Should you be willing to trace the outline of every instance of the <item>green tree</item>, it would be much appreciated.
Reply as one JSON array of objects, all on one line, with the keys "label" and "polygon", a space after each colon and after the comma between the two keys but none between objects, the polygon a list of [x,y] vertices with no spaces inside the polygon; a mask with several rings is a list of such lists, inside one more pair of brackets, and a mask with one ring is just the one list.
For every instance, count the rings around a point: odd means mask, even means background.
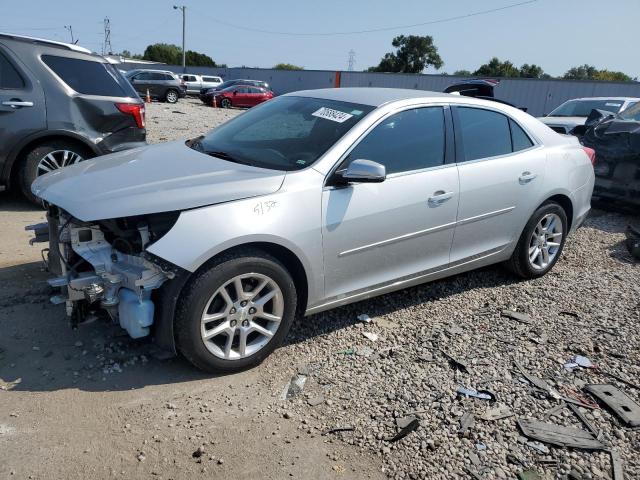
[{"label": "green tree", "polygon": [[494,77],[520,77],[520,70],[509,61],[500,61],[497,57],[493,57],[489,62],[480,66],[473,74],[477,76]]},{"label": "green tree", "polygon": [[519,70],[519,76],[523,78],[542,78],[545,74],[543,70],[540,66],[533,64],[523,64]]},{"label": "green tree", "polygon": [[605,81],[609,81],[630,82],[634,80],[628,75],[620,71],[611,71],[604,69],[597,72],[594,77],[595,80]]},{"label": "green tree", "polygon": [[474,74],[470,71],[465,69],[460,70],[454,71],[453,75],[456,76],[463,76],[468,77],[466,76],[471,76]]},{"label": "green tree", "polygon": [[[150,61],[165,63],[171,65],[180,65],[182,62],[182,49],[176,45],[163,43],[157,43],[148,46],[145,50],[142,59]],[[205,54],[189,50],[187,50],[185,55],[186,65],[191,66],[200,66],[217,67],[216,63],[212,58]]]},{"label": "green tree", "polygon": [[585,64],[584,65],[572,68],[567,71],[562,78],[566,79],[579,80],[615,81],[629,82],[634,80],[628,75],[619,71],[610,71],[606,69],[600,70],[591,65]]},{"label": "green tree", "polygon": [[386,53],[380,62],[378,66],[370,67],[367,71],[374,72],[420,73],[430,66],[432,66],[436,69],[440,69],[444,64],[440,56],[431,36],[400,35],[394,38],[391,45],[397,49],[395,53]]},{"label": "green tree", "polygon": [[278,63],[272,67],[273,69],[284,70],[304,70],[304,68],[303,67],[288,63]]}]

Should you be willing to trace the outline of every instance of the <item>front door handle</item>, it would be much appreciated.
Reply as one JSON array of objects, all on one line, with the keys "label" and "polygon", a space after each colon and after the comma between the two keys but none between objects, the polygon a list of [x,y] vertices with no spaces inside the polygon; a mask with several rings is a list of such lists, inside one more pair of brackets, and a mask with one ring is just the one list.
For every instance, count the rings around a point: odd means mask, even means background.
[{"label": "front door handle", "polygon": [[29,107],[33,107],[34,103],[30,101],[13,100],[9,100],[7,101],[3,101],[2,104],[4,106],[8,106],[14,108]]},{"label": "front door handle", "polygon": [[537,174],[534,174],[528,171],[525,171],[520,175],[519,180],[520,183],[523,184],[529,183],[537,177]]},{"label": "front door handle", "polygon": [[435,191],[434,194],[428,198],[428,203],[433,206],[438,206],[450,199],[454,196],[454,192],[447,192],[443,190]]}]

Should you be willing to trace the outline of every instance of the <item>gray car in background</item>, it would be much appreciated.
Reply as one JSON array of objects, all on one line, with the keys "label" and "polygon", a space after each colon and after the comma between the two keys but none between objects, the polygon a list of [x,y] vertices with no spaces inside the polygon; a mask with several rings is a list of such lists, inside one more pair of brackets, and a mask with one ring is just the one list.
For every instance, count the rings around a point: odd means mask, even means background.
[{"label": "gray car in background", "polygon": [[58,276],[49,283],[62,289],[68,315],[78,324],[86,319],[89,311],[102,311],[136,338],[153,335],[158,345],[179,353],[206,371],[234,371],[257,364],[282,342],[296,315],[307,315],[502,261],[526,280],[544,275],[557,263],[569,233],[579,227],[589,212],[594,180],[592,151],[583,149],[575,138],[558,135],[534,118],[515,108],[495,102],[425,91],[369,88],[342,88],[295,92],[267,101],[204,135],[186,142],[178,141],[111,155],[106,161],[85,163],[41,177],[33,186],[33,193],[49,204],[48,225],[35,226],[37,240],[48,241],[48,267]]},{"label": "gray car in background", "polygon": [[546,115],[538,119],[560,134],[572,134],[577,126],[584,125],[590,113],[593,109],[608,111],[615,114],[623,111],[639,102],[640,98],[630,97],[591,97],[568,100]]},{"label": "gray car in background", "polygon": [[9,34],[0,34],[0,191],[13,185],[18,186],[31,201],[38,201],[31,193],[31,184],[39,175],[103,154],[146,145],[145,107],[131,86],[116,68],[104,58],[76,45]]},{"label": "gray car in background", "polygon": [[126,77],[141,98],[146,98],[147,93],[153,99],[164,101],[168,103],[176,103],[179,99],[185,97],[187,91],[184,83],[177,75],[170,71],[143,69],[130,71],[126,75]]}]

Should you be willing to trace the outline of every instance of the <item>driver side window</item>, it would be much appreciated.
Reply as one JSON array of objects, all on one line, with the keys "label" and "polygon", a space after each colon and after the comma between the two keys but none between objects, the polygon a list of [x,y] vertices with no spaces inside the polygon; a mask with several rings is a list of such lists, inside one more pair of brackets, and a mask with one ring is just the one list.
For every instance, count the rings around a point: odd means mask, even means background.
[{"label": "driver side window", "polygon": [[347,158],[348,162],[358,159],[372,160],[385,166],[387,174],[399,173],[443,165],[445,154],[445,127],[444,112],[442,107],[426,107],[407,110],[395,114],[385,119],[371,131],[367,135],[350,153]]}]

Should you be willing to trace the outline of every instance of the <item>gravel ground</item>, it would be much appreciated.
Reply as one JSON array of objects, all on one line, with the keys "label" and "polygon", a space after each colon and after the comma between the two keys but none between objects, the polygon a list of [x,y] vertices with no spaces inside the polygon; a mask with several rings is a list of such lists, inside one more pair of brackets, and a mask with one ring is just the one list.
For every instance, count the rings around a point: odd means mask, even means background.
[{"label": "gravel ground", "polygon": [[[640,403],[640,391],[603,374],[603,369],[640,385],[640,264],[634,262],[623,245],[623,230],[631,216],[596,210],[567,243],[561,259],[552,272],[542,279],[522,283],[497,265],[302,319],[293,328],[286,343],[258,367],[238,375],[210,378],[197,373],[181,359],[159,361],[148,344],[131,341],[109,326],[97,323],[73,332],[67,329],[61,307],[49,305],[36,249],[28,247],[21,225],[37,221],[42,214],[18,203],[0,211],[0,282],[7,286],[0,294],[0,340],[0,476],[14,472],[20,478],[35,477],[82,478],[90,471],[92,478],[189,478],[212,475],[241,478],[376,478],[380,475],[401,479],[514,478],[523,471],[534,470],[543,478],[613,478],[609,454],[530,444],[515,425],[518,418],[527,417],[584,429],[576,416],[553,395],[571,396],[588,383],[613,383]],[[150,142],[196,137],[241,111],[205,108],[196,100],[182,100],[176,105],[150,104],[146,115]],[[627,479],[640,478],[640,436],[605,409],[579,409],[602,434],[602,441],[621,455]],[[529,374],[547,380],[552,397],[533,388],[513,364],[517,361]],[[563,365],[577,354],[585,355],[602,369],[565,370]],[[496,401],[456,397],[459,386],[492,392]],[[386,441],[414,417],[418,428],[397,442]],[[25,452],[44,441],[56,446],[33,458]],[[525,313],[529,317],[519,321],[500,315],[503,308]],[[458,432],[464,414],[474,414],[475,422],[465,433]],[[514,415],[498,420],[482,419],[499,407]],[[457,368],[443,352],[465,364]],[[372,318],[368,324],[357,318],[363,313]],[[257,468],[249,452],[263,460]],[[65,427],[78,433],[67,438]],[[374,342],[365,333],[379,336]]]}]

